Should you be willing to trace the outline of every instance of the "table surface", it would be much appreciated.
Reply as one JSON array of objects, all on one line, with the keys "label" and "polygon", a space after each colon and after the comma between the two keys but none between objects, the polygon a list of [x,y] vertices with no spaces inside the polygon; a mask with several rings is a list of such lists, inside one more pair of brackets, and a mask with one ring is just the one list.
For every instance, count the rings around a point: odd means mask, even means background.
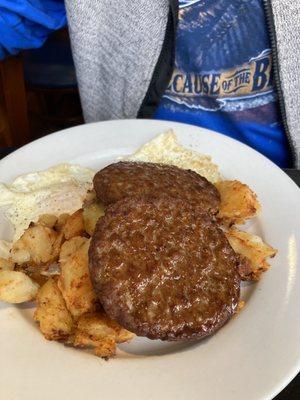
[{"label": "table surface", "polygon": [[[299,400],[300,398],[300,372],[295,379],[277,396],[276,396],[274,400]],[[300,187],[300,170],[288,169],[283,170],[290,176],[290,178],[294,180],[296,184]],[[16,150],[13,148],[9,148],[1,149],[0,147],[0,159],[2,158],[14,150]]]}]

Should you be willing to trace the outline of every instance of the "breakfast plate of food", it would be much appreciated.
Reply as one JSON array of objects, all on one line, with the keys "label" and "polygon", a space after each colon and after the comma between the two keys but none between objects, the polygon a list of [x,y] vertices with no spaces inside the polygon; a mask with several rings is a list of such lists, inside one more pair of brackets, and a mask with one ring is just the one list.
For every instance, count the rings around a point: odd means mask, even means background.
[{"label": "breakfast plate of food", "polygon": [[185,124],[151,120],[122,120],[83,125],[50,135],[21,148],[0,162],[0,335],[1,357],[0,398],[29,400],[39,397],[46,399],[97,399],[101,396],[110,399],[198,399],[247,400],[270,399],[282,390],[300,369],[300,322],[298,315],[300,296],[299,258],[300,190],[273,162],[239,142],[211,131]]}]

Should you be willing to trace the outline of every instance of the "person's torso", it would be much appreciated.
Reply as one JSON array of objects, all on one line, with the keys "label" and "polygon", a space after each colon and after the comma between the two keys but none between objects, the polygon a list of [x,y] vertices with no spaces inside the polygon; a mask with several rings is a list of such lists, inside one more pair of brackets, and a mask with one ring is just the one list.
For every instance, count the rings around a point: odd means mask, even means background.
[{"label": "person's torso", "polygon": [[180,0],[179,18],[176,47],[175,66],[171,81],[156,112],[156,118],[175,120],[194,124],[221,132],[245,143],[257,149],[282,167],[289,165],[289,153],[287,141],[280,121],[278,105],[272,79],[272,62],[270,45],[262,0]]}]

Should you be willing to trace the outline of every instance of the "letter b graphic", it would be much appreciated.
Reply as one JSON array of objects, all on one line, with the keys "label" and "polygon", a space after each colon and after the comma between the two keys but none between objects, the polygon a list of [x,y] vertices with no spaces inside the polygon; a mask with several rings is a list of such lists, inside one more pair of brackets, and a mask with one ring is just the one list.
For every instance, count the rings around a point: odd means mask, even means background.
[{"label": "letter b graphic", "polygon": [[253,84],[252,91],[256,91],[264,89],[264,88],[268,83],[269,79],[268,68],[270,64],[270,62],[268,58],[264,58],[256,61],[256,65],[255,72],[253,78]]}]

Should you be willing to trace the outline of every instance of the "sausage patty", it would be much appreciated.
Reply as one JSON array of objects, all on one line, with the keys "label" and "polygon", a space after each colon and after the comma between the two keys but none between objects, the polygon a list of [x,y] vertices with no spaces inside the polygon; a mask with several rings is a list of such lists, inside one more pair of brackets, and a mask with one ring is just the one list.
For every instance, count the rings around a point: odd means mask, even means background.
[{"label": "sausage patty", "polygon": [[220,196],[218,190],[205,178],[193,171],[181,169],[175,166],[161,164],[136,162],[120,162],[112,164],[101,170],[94,176],[94,187],[98,198],[106,205],[113,203],[125,197],[148,195],[152,195],[156,196],[162,193],[177,198],[179,197],[200,207],[205,211],[209,211],[214,214],[218,212],[220,201]]},{"label": "sausage patty", "polygon": [[240,282],[237,265],[238,259],[222,231],[209,217],[183,200],[162,196],[158,198],[125,198],[107,208],[106,214],[97,224],[89,250],[89,261],[91,277],[98,297],[107,314],[127,329],[141,336],[146,336],[152,339],[173,340],[201,338],[211,334],[223,325],[235,312],[239,298]]}]

